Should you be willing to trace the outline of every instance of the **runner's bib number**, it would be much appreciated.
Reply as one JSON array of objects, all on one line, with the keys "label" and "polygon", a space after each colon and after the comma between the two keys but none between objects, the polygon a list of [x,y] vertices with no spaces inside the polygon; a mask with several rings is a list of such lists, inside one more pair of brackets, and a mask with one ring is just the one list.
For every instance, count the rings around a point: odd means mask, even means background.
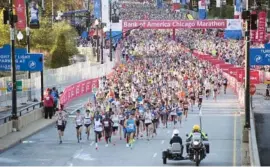
[{"label": "runner's bib number", "polygon": [[63,125],[63,120],[62,119],[58,119],[57,124],[61,126]]},{"label": "runner's bib number", "polygon": [[108,121],[104,121],[104,125],[105,127],[109,127],[109,122]]},{"label": "runner's bib number", "polygon": [[134,124],[129,124],[128,127],[129,130],[133,130],[134,128]]}]

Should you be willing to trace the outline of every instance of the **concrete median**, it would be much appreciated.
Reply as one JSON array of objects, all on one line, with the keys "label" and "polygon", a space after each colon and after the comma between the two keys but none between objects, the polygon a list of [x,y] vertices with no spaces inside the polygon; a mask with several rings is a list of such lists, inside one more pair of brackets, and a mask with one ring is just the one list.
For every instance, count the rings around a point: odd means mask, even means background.
[{"label": "concrete median", "polygon": [[18,118],[18,130],[20,130],[29,124],[33,122],[42,118],[43,116],[43,108],[39,108],[39,109],[33,111],[29,113]]},{"label": "concrete median", "polygon": [[253,113],[251,108],[250,118],[250,122],[251,128],[249,131],[249,148],[250,162],[250,166],[261,166],[259,154],[257,142],[255,126],[254,114]]},{"label": "concrete median", "polygon": [[12,132],[12,124],[13,126],[12,121],[10,121],[6,123],[0,125],[0,138],[2,138],[2,137],[7,135],[8,134]]}]

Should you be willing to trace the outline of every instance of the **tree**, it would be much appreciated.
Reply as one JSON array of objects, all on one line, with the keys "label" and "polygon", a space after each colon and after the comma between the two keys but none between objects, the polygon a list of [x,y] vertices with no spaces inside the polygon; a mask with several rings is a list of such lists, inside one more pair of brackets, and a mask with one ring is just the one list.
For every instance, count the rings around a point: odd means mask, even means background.
[{"label": "tree", "polygon": [[53,68],[57,68],[69,65],[69,56],[66,50],[66,44],[65,46],[66,41],[64,33],[62,33],[58,35],[56,43],[51,52],[51,60],[50,67]]},{"label": "tree", "polygon": [[10,42],[9,33],[10,35],[9,30],[9,25],[4,25],[3,22],[3,11],[4,10],[0,9],[0,39],[1,37],[0,43],[0,47],[1,47],[5,44],[9,44]]},{"label": "tree", "polygon": [[69,57],[74,56],[72,55],[78,54],[78,50],[76,46],[76,40],[75,40],[78,36],[78,34],[74,27],[70,26],[68,23],[64,22],[58,22],[60,23],[55,23],[53,27],[53,36],[57,36],[58,34],[63,33],[66,38],[65,39],[66,51]]},{"label": "tree", "polygon": [[31,29],[30,33],[31,47],[38,50],[43,51],[41,50],[50,51],[53,46],[55,42],[55,37],[53,33],[52,32],[52,26],[48,19],[49,18],[43,17],[44,18],[40,19],[40,28],[38,29]]}]

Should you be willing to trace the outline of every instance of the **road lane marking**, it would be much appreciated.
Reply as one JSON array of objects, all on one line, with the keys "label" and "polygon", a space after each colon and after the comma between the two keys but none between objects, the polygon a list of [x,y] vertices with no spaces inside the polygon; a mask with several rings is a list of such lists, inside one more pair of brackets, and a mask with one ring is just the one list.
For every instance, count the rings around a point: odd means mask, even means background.
[{"label": "road lane marking", "polygon": [[73,164],[71,162],[69,166],[73,166]]},{"label": "road lane marking", "polygon": [[154,159],[157,155],[157,153],[154,153],[153,157]]},{"label": "road lane marking", "polygon": [[234,119],[234,130],[233,134],[234,132],[233,137],[233,166],[236,166],[236,154],[237,156],[236,151],[236,142],[237,128],[237,124],[236,126],[237,122],[237,117],[235,112]]},{"label": "road lane marking", "polygon": [[162,139],[161,144],[164,144],[164,140],[163,141]]},{"label": "road lane marking", "polygon": [[90,145],[91,147],[94,143],[94,142],[93,140]]}]

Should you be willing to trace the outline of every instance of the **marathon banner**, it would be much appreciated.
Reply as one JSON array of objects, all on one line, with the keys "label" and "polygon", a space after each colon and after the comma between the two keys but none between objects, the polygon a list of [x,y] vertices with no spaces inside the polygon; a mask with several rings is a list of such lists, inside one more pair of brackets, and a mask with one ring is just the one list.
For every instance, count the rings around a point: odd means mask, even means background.
[{"label": "marathon banner", "polygon": [[266,19],[267,15],[265,11],[261,11],[260,13],[259,11],[258,17],[258,21],[257,36],[257,42],[260,42],[261,43],[265,41],[266,37]]},{"label": "marathon banner", "polygon": [[91,93],[94,88],[99,88],[99,78],[95,78],[97,79],[91,79],[74,84],[65,88],[63,93],[60,98],[60,104],[64,105],[73,100],[76,98],[77,98],[88,93]]},{"label": "marathon banner", "polygon": [[150,29],[169,29],[180,28],[199,29],[213,29],[217,28],[219,29],[223,29],[227,28],[227,20],[225,19],[214,19],[212,20],[123,20],[122,23],[122,29],[124,30],[137,28]]},{"label": "marathon banner", "polygon": [[25,14],[26,8],[25,1],[23,0],[15,0],[15,8],[18,19],[18,22],[16,24],[16,28],[19,30],[24,30],[26,27],[26,12]]},{"label": "marathon banner", "polygon": [[[259,72],[260,71],[255,71],[251,70],[250,73],[250,82],[253,84],[258,84],[260,83]],[[237,81],[243,83],[245,79],[245,72],[244,68],[240,68],[242,69],[237,69],[236,72],[236,77]]]}]

